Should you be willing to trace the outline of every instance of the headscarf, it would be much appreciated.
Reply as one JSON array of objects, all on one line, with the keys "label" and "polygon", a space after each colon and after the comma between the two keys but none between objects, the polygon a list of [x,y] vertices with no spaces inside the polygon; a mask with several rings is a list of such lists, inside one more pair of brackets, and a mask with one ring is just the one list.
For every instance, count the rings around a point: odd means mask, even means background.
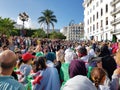
[{"label": "headscarf", "polygon": [[54,61],[56,57],[54,52],[48,52],[46,55],[46,59],[52,61],[53,62]]},{"label": "headscarf", "polygon": [[93,84],[86,76],[78,75],[68,80],[63,88],[63,90],[98,90],[96,88]]},{"label": "headscarf", "polygon": [[76,56],[76,54],[72,51],[67,51],[65,54],[65,62],[67,63],[71,63],[71,62]]},{"label": "headscarf", "polygon": [[77,75],[81,75],[86,76],[87,74],[85,64],[86,63],[81,60],[74,60],[70,63],[69,72],[70,78],[71,78]]}]

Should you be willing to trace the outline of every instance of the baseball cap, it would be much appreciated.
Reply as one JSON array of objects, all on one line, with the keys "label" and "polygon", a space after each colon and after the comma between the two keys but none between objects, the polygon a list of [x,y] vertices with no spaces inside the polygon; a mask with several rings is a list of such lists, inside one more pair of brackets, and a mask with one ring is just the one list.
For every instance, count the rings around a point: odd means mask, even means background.
[{"label": "baseball cap", "polygon": [[26,53],[22,55],[22,57],[23,61],[27,61],[33,58],[35,58],[35,56],[30,53]]}]

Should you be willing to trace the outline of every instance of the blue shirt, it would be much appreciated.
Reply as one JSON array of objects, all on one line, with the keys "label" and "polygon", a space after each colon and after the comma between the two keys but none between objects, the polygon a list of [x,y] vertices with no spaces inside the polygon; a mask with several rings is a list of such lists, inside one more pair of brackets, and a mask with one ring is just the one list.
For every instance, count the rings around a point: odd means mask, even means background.
[{"label": "blue shirt", "polygon": [[9,76],[0,76],[0,90],[25,90],[25,87],[20,83],[13,78],[15,77]]}]

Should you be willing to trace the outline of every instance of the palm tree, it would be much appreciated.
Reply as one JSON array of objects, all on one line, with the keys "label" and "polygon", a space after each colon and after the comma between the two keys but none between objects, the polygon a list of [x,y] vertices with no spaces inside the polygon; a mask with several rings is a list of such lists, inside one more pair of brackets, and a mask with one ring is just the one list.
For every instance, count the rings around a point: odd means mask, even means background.
[{"label": "palm tree", "polygon": [[3,33],[8,35],[9,34],[10,36],[11,32],[11,31],[14,27],[15,22],[9,18],[1,18],[0,16],[0,33]]},{"label": "palm tree", "polygon": [[50,10],[46,9],[48,10],[46,10],[40,13],[44,14],[42,15],[44,16],[40,16],[38,19],[38,23],[40,23],[40,25],[45,24],[47,25],[47,38],[48,36],[50,25],[51,23],[52,26],[54,31],[54,22],[57,23],[57,20],[55,15],[53,15],[54,12]]}]

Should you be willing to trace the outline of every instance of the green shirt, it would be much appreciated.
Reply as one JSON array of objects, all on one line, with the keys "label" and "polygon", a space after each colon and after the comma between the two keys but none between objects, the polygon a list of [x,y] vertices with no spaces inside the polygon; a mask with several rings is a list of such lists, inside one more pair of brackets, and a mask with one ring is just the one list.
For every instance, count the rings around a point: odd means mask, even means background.
[{"label": "green shirt", "polygon": [[62,88],[67,81],[68,79],[69,81],[69,70],[68,72],[69,68],[69,63],[63,63],[60,70],[60,77],[62,82],[63,80],[61,90],[62,90]]}]

